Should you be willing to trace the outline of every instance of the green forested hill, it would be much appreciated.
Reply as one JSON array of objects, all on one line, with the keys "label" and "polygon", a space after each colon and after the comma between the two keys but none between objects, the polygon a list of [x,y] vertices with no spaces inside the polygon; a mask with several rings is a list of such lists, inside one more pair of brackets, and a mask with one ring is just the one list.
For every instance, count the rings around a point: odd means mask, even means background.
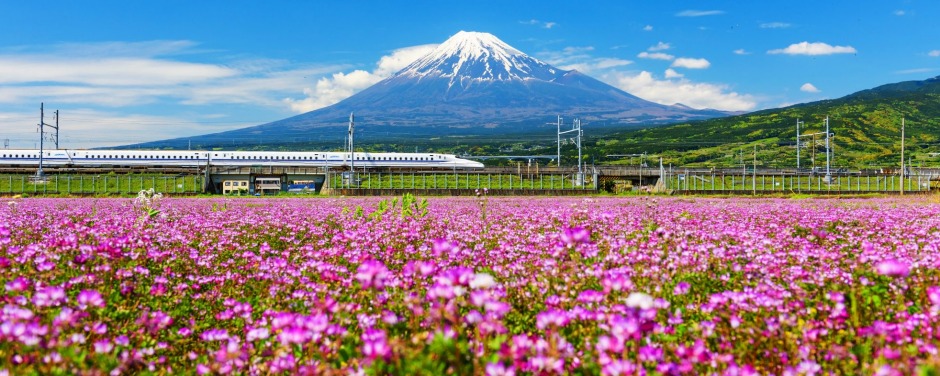
[{"label": "green forested hill", "polygon": [[[901,118],[906,118],[906,149],[914,164],[940,165],[940,159],[929,154],[940,150],[940,76],[927,80],[896,83],[858,92],[838,99],[820,101],[722,118],[611,134],[595,141],[596,154],[616,154],[649,153],[663,156],[667,161],[679,165],[691,165],[724,167],[740,165],[742,159],[750,163],[756,146],[759,163],[769,167],[793,167],[796,163],[795,135],[797,118],[804,122],[800,132],[804,134],[824,131],[824,119],[829,115],[833,143],[834,165],[861,168],[876,166],[895,165],[899,163]],[[811,166],[812,148],[802,150],[801,166]],[[817,164],[825,162],[824,145],[815,146]]]}]

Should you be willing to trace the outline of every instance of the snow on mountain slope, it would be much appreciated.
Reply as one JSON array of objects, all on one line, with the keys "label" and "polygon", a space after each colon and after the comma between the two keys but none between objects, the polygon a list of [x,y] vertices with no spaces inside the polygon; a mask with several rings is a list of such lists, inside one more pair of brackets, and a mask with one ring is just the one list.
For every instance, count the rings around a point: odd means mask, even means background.
[{"label": "snow on mountain slope", "polygon": [[439,46],[431,53],[417,60],[399,72],[396,76],[417,78],[430,77],[447,77],[453,83],[465,78],[482,81],[491,80],[499,81],[537,79],[551,81],[558,75],[559,71],[547,64],[529,56],[510,46],[489,33],[460,31]]}]

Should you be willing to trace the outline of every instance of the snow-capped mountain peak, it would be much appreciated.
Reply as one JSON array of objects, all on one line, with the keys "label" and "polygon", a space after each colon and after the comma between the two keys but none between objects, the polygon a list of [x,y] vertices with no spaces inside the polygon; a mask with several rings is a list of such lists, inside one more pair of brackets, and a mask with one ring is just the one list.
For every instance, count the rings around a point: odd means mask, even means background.
[{"label": "snow-capped mountain peak", "polygon": [[461,31],[447,40],[430,53],[420,58],[399,72],[396,76],[413,77],[448,77],[451,83],[468,79],[479,81],[490,81],[522,80],[533,78],[548,80],[555,78],[559,71],[547,64],[521,52],[489,33]]}]

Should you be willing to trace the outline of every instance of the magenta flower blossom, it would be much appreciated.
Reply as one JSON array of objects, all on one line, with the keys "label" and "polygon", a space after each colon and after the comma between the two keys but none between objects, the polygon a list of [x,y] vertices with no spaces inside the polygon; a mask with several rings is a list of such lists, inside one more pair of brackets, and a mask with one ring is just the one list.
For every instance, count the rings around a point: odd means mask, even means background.
[{"label": "magenta flower blossom", "polygon": [[278,340],[282,345],[301,344],[310,341],[311,337],[310,331],[304,328],[291,326],[282,330],[278,335]]},{"label": "magenta flower blossom", "polygon": [[881,262],[876,265],[876,269],[879,274],[887,276],[896,277],[906,277],[910,273],[909,264],[903,261],[895,259],[890,259]]},{"label": "magenta flower blossom", "polygon": [[927,288],[927,296],[929,301],[934,305],[940,305],[940,286],[932,286]]},{"label": "magenta flower blossom", "polygon": [[583,303],[599,303],[603,301],[606,296],[604,293],[594,290],[586,290],[579,293],[577,300]]},{"label": "magenta flower blossom", "polygon": [[444,239],[435,239],[432,244],[432,251],[435,256],[440,256],[448,253],[454,250],[460,249],[457,243]]},{"label": "magenta flower blossom", "polygon": [[687,282],[683,281],[681,282],[680,282],[674,287],[673,294],[677,296],[686,294],[689,292],[691,285]]},{"label": "magenta flower blossom", "polygon": [[210,329],[205,331],[199,336],[202,341],[221,341],[228,340],[230,337],[226,329]]},{"label": "magenta flower blossom", "polygon": [[6,283],[5,286],[6,291],[13,292],[19,292],[26,291],[31,285],[29,280],[21,276],[17,276],[11,281]]},{"label": "magenta flower blossom", "polygon": [[507,367],[500,363],[488,363],[485,368],[485,376],[515,376],[515,370],[511,367]]},{"label": "magenta flower blossom", "polygon": [[586,243],[590,241],[591,233],[588,229],[581,227],[574,227],[572,228],[565,228],[561,234],[561,239],[565,244],[569,246],[573,246],[577,244]]},{"label": "magenta flower blossom", "polygon": [[386,281],[390,275],[389,271],[385,265],[378,261],[372,260],[362,263],[358,268],[355,277],[364,289],[374,288],[379,290],[384,289]]},{"label": "magenta flower blossom", "polygon": [[270,333],[269,329],[264,327],[254,328],[248,331],[246,335],[246,341],[251,342],[258,340],[268,339]]},{"label": "magenta flower blossom", "polygon": [[106,339],[102,339],[94,342],[93,344],[95,353],[101,354],[110,353],[114,347],[112,343]]},{"label": "magenta flower blossom", "polygon": [[78,294],[77,299],[78,305],[80,309],[86,309],[89,307],[93,307],[97,308],[104,307],[105,303],[101,295],[98,291],[94,290],[83,290]]},{"label": "magenta flower blossom", "polygon": [[37,290],[33,296],[33,302],[36,306],[41,307],[56,306],[65,302],[67,298],[66,297],[65,291],[62,287],[54,286],[50,286]]},{"label": "magenta flower blossom", "polygon": [[536,315],[536,327],[543,330],[547,328],[561,328],[567,325],[569,321],[567,312],[555,309],[550,309]]},{"label": "magenta flower blossom", "polygon": [[377,329],[366,329],[361,336],[362,343],[362,352],[368,359],[385,358],[391,354],[391,348],[388,343],[385,331]]}]

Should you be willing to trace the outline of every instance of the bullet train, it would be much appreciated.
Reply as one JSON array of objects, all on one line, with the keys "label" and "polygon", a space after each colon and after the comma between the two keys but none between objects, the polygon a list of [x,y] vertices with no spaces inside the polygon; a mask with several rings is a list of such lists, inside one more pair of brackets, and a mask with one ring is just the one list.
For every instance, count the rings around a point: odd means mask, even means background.
[{"label": "bullet train", "polygon": [[[95,167],[108,166],[149,167],[262,166],[327,167],[349,166],[352,161],[355,167],[372,168],[411,168],[468,169],[483,168],[483,163],[459,158],[451,154],[421,153],[380,153],[358,152],[354,153],[354,161],[350,160],[350,153],[340,152],[281,152],[259,151],[171,151],[149,150],[46,150],[42,152],[42,166],[82,167]],[[39,165],[40,150],[0,150],[0,166],[22,167]]]}]

